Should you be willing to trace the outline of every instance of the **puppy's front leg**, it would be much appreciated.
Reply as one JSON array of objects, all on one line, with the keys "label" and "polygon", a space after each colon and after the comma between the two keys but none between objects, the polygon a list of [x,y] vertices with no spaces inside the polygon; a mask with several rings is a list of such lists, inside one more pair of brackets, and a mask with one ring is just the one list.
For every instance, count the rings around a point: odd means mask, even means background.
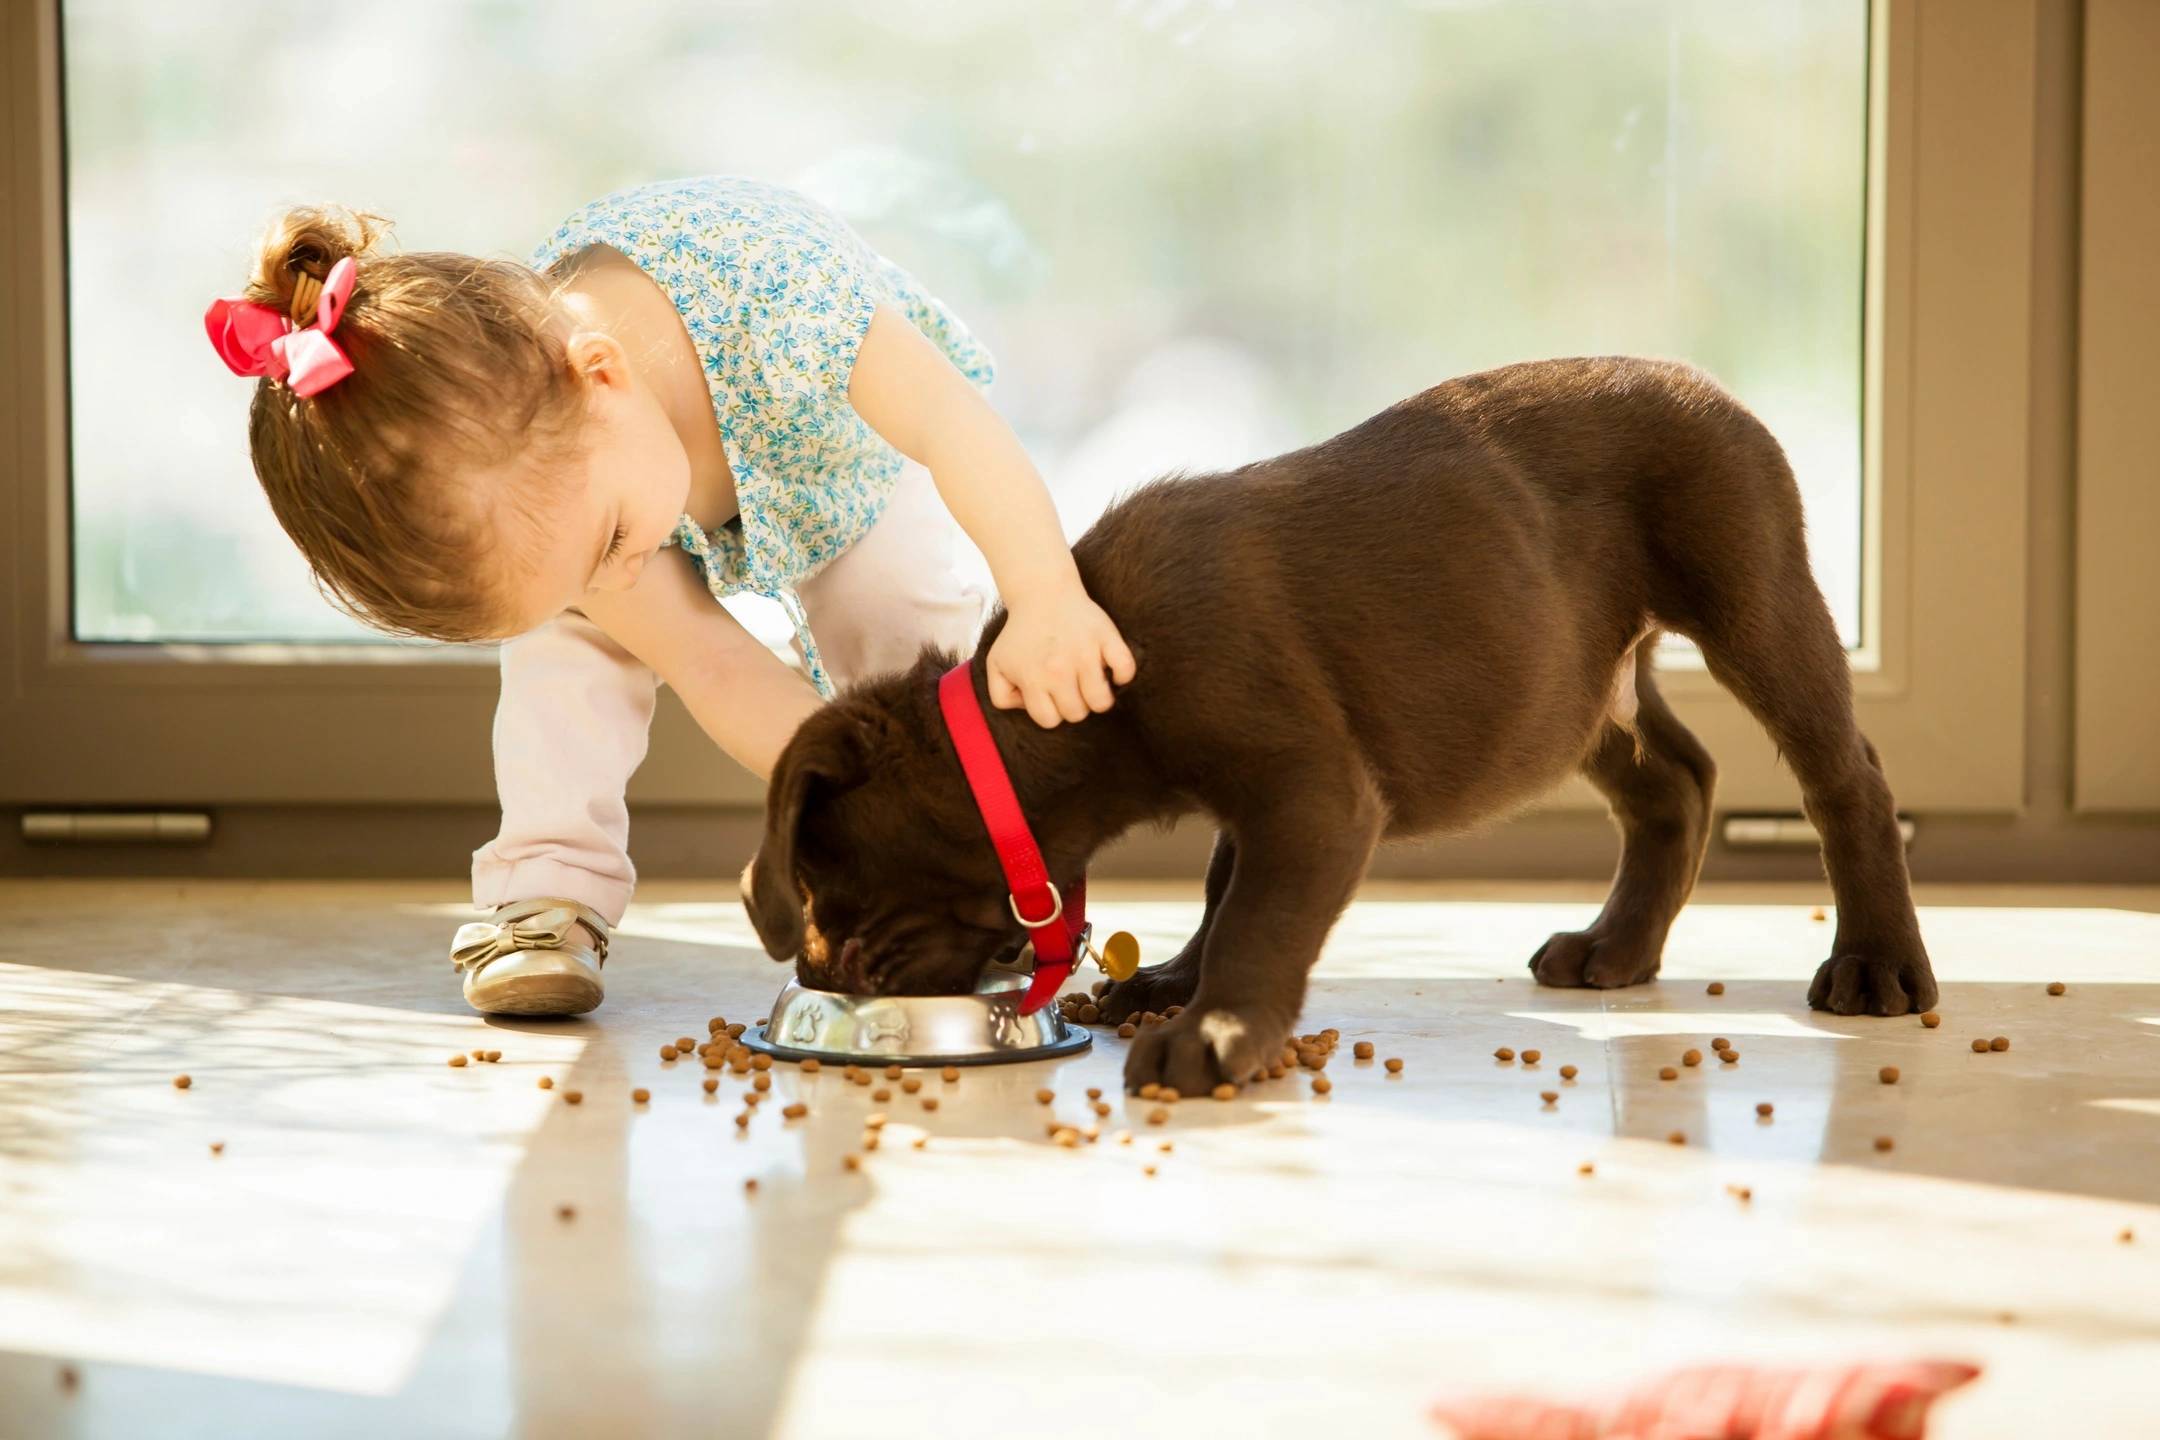
[{"label": "puppy's front leg", "polygon": [[1238,827],[1227,889],[1204,933],[1198,986],[1180,1016],[1164,1024],[1143,1029],[1133,1042],[1125,1070],[1128,1091],[1154,1081],[1188,1094],[1202,1093],[1224,1079],[1242,1083],[1278,1056],[1302,1007],[1307,977],[1325,938],[1362,876],[1380,832],[1379,805],[1370,801],[1343,815],[1338,790],[1319,814],[1292,806]]},{"label": "puppy's front leg", "polygon": [[1190,1003],[1199,980],[1206,937],[1228,887],[1235,860],[1235,846],[1227,830],[1218,830],[1206,877],[1203,915],[1194,933],[1175,956],[1160,965],[1146,967],[1125,981],[1114,983],[1096,1002],[1105,1021],[1116,1024],[1144,1011],[1161,1011]]}]

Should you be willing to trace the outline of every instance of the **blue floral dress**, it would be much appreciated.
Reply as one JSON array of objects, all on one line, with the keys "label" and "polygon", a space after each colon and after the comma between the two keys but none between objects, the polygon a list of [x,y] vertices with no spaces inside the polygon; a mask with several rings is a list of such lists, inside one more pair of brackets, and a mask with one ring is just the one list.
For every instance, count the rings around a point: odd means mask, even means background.
[{"label": "blue floral dress", "polygon": [[532,255],[539,270],[594,245],[608,245],[633,262],[674,301],[702,363],[740,507],[739,521],[707,533],[686,514],[669,540],[689,553],[715,599],[749,592],[778,600],[794,624],[811,680],[827,696],[833,694],[795,587],[863,536],[879,516],[906,461],[856,414],[846,393],[857,352],[878,303],[895,305],[972,383],[987,388],[994,378],[994,359],[954,315],[903,269],[873,252],[843,221],[801,195],[771,184],[738,177],[705,177],[648,185],[605,197],[572,214]]}]

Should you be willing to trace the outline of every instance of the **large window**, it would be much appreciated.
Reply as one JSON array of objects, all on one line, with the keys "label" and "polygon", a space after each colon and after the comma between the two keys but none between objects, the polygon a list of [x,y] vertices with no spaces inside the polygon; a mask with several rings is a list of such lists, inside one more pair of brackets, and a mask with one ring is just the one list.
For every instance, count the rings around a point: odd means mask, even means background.
[{"label": "large window", "polygon": [[1788,448],[1806,496],[1816,570],[1849,644],[1860,636],[1862,325],[1869,24],[1865,0],[1403,0],[1354,6],[1221,0],[800,0],[721,7],[637,0],[598,6],[411,0],[342,7],[64,0],[63,15],[75,634],[82,640],[337,640],[366,636],[320,601],[254,485],[244,449],[248,385],[227,375],[200,336],[201,307],[242,283],[254,234],[277,206],[325,198],[391,215],[406,247],[520,255],[570,209],[613,188],[692,172],[743,172],[793,185],[827,203],[959,309],[1000,356],[997,400],[1050,479],[1074,533],[1118,490],[1171,467],[1231,464],[1318,439],[1442,378],[1517,358],[1637,351],[1699,362],[1759,411]]}]

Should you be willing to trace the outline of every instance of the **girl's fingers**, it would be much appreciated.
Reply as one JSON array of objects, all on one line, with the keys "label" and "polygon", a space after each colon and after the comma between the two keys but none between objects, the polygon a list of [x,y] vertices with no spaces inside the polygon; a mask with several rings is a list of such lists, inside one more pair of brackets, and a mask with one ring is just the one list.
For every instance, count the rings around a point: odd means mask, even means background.
[{"label": "girl's fingers", "polygon": [[1113,678],[1120,685],[1129,683],[1136,671],[1136,663],[1130,650],[1120,635],[1114,631],[1104,645],[1104,654],[1109,664]]},{"label": "girl's fingers", "polygon": [[1079,674],[1080,689],[1091,712],[1100,713],[1109,710],[1113,704],[1113,697],[1109,683],[1099,662],[1091,658],[1081,666]]},{"label": "girl's fingers", "polygon": [[1056,710],[1064,720],[1077,723],[1087,718],[1091,712],[1081,696],[1076,677],[1068,673],[1058,678],[1049,688]]},{"label": "girl's fingers", "polygon": [[1024,698],[1021,692],[996,666],[988,666],[987,685],[989,696],[995,708],[1008,709],[1021,707]]},{"label": "girl's fingers", "polygon": [[1038,688],[1026,693],[1026,706],[1028,714],[1041,728],[1048,729],[1055,728],[1061,721],[1059,710],[1048,690],[1044,688]]}]

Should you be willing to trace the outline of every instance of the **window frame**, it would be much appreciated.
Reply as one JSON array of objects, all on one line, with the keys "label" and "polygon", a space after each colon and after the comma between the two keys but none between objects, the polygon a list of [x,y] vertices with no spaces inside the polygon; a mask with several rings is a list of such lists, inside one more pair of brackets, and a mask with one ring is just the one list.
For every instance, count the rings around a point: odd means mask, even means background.
[{"label": "window frame", "polygon": [[[1967,7],[1926,0],[1876,0],[1871,7],[1865,305],[1863,644],[1853,667],[1861,723],[1883,753],[1902,806],[1912,811],[2007,812],[2024,804],[2027,431],[2032,400],[2036,23],[2033,0]],[[463,804],[494,799],[489,739],[497,679],[484,653],[363,646],[246,646],[81,642],[71,636],[63,111],[59,0],[5,7],[5,165],[0,200],[12,231],[0,274],[0,433],[12,440],[12,462],[0,482],[18,522],[0,545],[0,804]],[[1674,664],[1663,689],[1720,763],[1723,808],[1796,810],[1797,793],[1759,726],[1698,667]],[[668,697],[631,798],[728,806],[761,804],[762,784],[719,755]],[[1575,781],[1552,799],[1551,809],[1604,808],[1587,786]]]}]

